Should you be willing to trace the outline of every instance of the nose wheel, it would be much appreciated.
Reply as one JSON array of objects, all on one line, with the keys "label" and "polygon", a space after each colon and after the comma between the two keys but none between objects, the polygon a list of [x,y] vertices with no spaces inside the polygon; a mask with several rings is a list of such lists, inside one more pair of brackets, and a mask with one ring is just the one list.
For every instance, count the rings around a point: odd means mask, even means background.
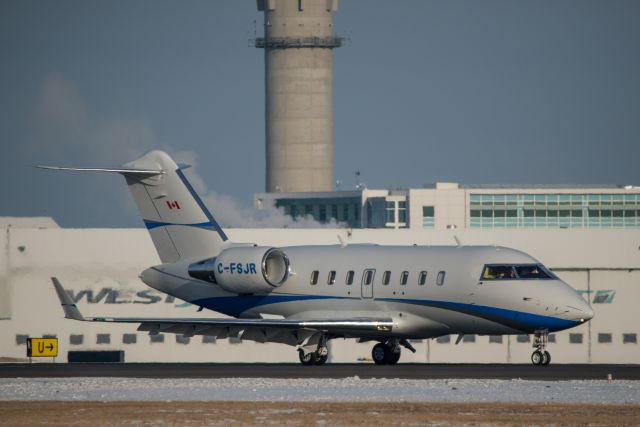
[{"label": "nose wheel", "polygon": [[536,331],[534,335],[533,347],[537,349],[532,353],[531,358],[532,363],[537,366],[547,366],[551,361],[551,357],[550,353],[546,350],[546,346],[548,341],[548,330],[542,331]]}]

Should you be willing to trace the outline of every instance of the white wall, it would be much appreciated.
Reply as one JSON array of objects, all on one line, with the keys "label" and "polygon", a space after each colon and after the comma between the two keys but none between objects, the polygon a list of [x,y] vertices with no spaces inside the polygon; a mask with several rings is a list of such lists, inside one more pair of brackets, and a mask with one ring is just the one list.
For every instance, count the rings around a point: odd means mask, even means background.
[{"label": "white wall", "polygon": [[[0,320],[0,358],[25,359],[25,345],[16,345],[16,334],[39,336],[50,334],[58,335],[62,362],[66,361],[66,351],[73,349],[126,350],[126,361],[251,362],[292,362],[298,359],[293,347],[276,344],[259,344],[247,341],[240,344],[230,344],[225,339],[213,344],[202,344],[202,337],[193,337],[188,345],[177,343],[174,335],[166,334],[164,343],[150,344],[148,334],[137,332],[137,344],[123,344],[122,335],[135,332],[135,325],[115,325],[77,322],[65,319],[50,281],[51,276],[57,276],[66,288],[78,292],[92,290],[95,303],[89,303],[86,293],[78,304],[84,315],[145,316],[204,316],[192,306],[169,300],[163,295],[146,287],[137,277],[142,270],[159,262],[145,229],[10,229],[0,234],[0,296],[7,320]],[[549,346],[554,362],[640,363],[640,345],[622,343],[622,333],[640,334],[640,315],[634,307],[640,296],[640,230],[511,230],[491,231],[471,230],[441,231],[385,230],[353,230],[350,238],[346,230],[230,229],[228,233],[232,240],[276,245],[317,243],[336,244],[340,235],[348,242],[374,242],[390,244],[454,244],[454,234],[465,244],[498,244],[517,248],[529,253],[556,270],[559,275],[578,290],[590,291],[589,297],[592,302],[597,291],[614,290],[615,295],[611,303],[592,304],[597,316],[587,324],[556,335],[556,343]],[[475,343],[454,344],[456,336],[448,343],[439,343],[434,340],[415,343],[416,355],[404,350],[401,361],[432,362],[529,362],[531,343],[520,343],[515,336],[504,337],[501,344],[489,343],[489,337],[478,336]],[[370,358],[371,343],[357,344],[350,340],[336,340],[331,343],[332,361],[349,362]],[[583,344],[569,344],[569,333],[583,333]],[[70,334],[84,334],[83,345],[70,345]],[[96,334],[111,335],[111,344],[96,344]],[[598,333],[612,333],[612,343],[598,343]]]}]

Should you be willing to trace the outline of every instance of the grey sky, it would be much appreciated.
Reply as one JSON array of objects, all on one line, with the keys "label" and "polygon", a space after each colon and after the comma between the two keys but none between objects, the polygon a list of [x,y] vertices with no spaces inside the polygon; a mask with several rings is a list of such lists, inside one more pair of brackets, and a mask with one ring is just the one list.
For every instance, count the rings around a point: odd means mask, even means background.
[{"label": "grey sky", "polygon": [[[342,0],[334,20],[337,33],[352,38],[352,43],[334,52],[334,110],[335,178],[343,181],[343,190],[352,188],[356,169],[369,187],[418,187],[438,180],[471,183],[603,183],[640,184],[640,1],[476,1],[400,1]],[[230,196],[240,205],[250,205],[253,193],[264,189],[264,118],[263,51],[247,46],[256,19],[259,33],[261,18],[254,1],[49,1],[0,0],[0,141],[2,152],[0,215],[49,215],[67,227],[141,226],[121,177],[113,176],[45,172],[26,167],[33,164],[118,165],[152,148],[163,148],[197,165],[197,173],[210,191]]]}]

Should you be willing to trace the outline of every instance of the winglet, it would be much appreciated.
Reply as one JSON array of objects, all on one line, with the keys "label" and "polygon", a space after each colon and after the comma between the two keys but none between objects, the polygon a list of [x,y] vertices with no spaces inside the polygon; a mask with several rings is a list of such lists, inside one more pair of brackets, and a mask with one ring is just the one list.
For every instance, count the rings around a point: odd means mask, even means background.
[{"label": "winglet", "polygon": [[86,320],[82,315],[75,304],[70,297],[66,292],[59,281],[56,277],[52,277],[51,279],[65,314],[65,318],[76,320]]}]

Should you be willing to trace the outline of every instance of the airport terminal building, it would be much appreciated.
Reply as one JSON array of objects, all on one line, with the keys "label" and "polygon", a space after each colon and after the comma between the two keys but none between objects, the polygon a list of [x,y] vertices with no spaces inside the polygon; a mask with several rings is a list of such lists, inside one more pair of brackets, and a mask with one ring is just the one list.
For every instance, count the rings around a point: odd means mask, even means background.
[{"label": "airport terminal building", "polygon": [[401,190],[387,190],[363,189],[356,191],[289,193],[260,193],[255,195],[255,205],[259,208],[267,204],[282,208],[286,214],[295,217],[308,215],[322,223],[334,222],[347,224],[354,228],[409,228],[413,230],[474,229],[559,229],[640,228],[640,187],[613,185],[587,186],[540,186],[464,185],[456,183],[437,183],[424,188]]}]

